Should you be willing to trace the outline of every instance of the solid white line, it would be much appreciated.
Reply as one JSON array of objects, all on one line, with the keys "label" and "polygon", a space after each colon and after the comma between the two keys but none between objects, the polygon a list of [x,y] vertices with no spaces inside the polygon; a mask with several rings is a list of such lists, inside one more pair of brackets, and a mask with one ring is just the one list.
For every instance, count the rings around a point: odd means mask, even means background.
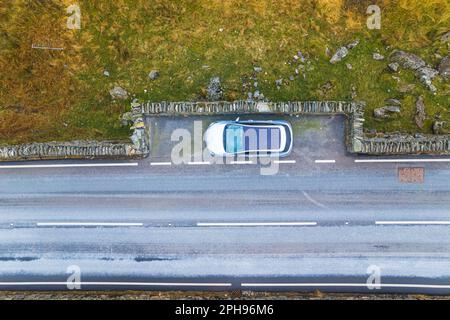
[{"label": "solid white line", "polygon": [[111,286],[183,286],[190,287],[188,286],[199,287],[207,286],[220,287],[229,287],[233,284],[229,283],[203,283],[171,282],[0,282],[0,286],[31,286],[35,285],[39,286],[60,285],[82,285]]},{"label": "solid white line", "polygon": [[231,226],[313,226],[317,225],[317,222],[237,222],[235,223],[225,222],[223,223],[197,223],[197,226],[205,227],[209,227],[224,226],[222,227]]},{"label": "solid white line", "polygon": [[415,225],[413,224],[420,225],[450,225],[450,221],[376,221],[375,224],[380,225]]},{"label": "solid white line", "polygon": [[188,162],[188,165],[208,165],[211,163],[209,162]]},{"label": "solid white line", "polygon": [[151,162],[150,165],[153,166],[169,166],[173,164],[170,162]]},{"label": "solid white line", "polygon": [[0,169],[12,169],[33,168],[65,168],[86,167],[117,167],[134,166],[138,166],[138,163],[102,163],[88,164],[84,163],[86,164],[64,164],[42,165],[8,165],[0,166]]},{"label": "solid white line", "polygon": [[[241,287],[368,287],[368,283],[241,283]],[[382,288],[416,288],[439,289],[450,289],[450,285],[443,285],[421,284],[397,284],[387,283],[378,285]]]},{"label": "solid white line", "polygon": [[337,161],[335,160],[315,160],[315,163],[319,164],[323,164],[334,163]]},{"label": "solid white line", "polygon": [[143,223],[122,223],[102,222],[40,222],[36,224],[38,227],[59,226],[105,226],[109,227],[120,226],[143,226]]},{"label": "solid white line", "polygon": [[358,160],[354,160],[355,163],[398,163],[417,162],[450,162],[450,159],[360,159]]},{"label": "solid white line", "polygon": [[234,164],[238,165],[243,164],[252,164],[255,162],[251,161],[231,161],[230,164]]},{"label": "solid white line", "polygon": [[295,164],[296,162],[296,160],[275,160],[274,163],[279,164]]}]

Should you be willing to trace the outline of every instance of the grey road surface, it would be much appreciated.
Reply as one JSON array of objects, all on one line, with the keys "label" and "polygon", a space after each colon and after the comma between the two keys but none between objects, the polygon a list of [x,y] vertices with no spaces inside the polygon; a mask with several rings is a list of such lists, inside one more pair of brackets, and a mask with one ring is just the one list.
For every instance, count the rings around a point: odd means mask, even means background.
[{"label": "grey road surface", "polygon": [[[450,293],[450,158],[423,156],[397,157],[357,157],[345,153],[343,117],[288,117],[294,128],[294,149],[289,157],[265,162],[253,159],[218,161],[202,158],[202,150],[192,146],[194,154],[188,163],[175,164],[171,156],[178,132],[188,132],[195,136],[194,122],[203,132],[211,122],[234,117],[174,118],[148,118],[152,140],[151,157],[138,161],[56,161],[0,164],[0,289],[65,289],[67,279],[83,289],[185,289],[242,290],[310,290]],[[403,167],[421,167],[425,173],[423,183],[400,183],[397,170]],[[268,175],[263,168],[277,168]],[[376,287],[367,287],[367,281]]]}]

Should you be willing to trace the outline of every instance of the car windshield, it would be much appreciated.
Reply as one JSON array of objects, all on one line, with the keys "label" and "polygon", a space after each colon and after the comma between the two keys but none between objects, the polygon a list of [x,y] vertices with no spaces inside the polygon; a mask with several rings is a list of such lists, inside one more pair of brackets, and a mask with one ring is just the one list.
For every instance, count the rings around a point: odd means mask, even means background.
[{"label": "car windshield", "polygon": [[228,125],[225,129],[225,148],[226,152],[230,153],[234,153],[241,152],[243,149],[244,135],[244,131],[242,126],[236,125]]}]

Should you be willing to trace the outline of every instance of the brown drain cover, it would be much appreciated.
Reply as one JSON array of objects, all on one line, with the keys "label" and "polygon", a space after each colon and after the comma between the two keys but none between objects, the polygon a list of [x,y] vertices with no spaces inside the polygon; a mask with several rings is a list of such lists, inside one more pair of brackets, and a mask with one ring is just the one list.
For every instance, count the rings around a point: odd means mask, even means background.
[{"label": "brown drain cover", "polygon": [[424,181],[424,168],[410,167],[406,167],[402,168],[398,168],[398,179],[400,183],[423,183]]}]

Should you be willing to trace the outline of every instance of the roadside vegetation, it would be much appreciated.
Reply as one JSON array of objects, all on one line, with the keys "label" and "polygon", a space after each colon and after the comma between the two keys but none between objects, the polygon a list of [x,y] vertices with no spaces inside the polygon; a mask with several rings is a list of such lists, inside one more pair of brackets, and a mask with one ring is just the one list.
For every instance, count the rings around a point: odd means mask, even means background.
[{"label": "roadside vegetation", "polygon": [[[67,0],[43,1],[34,0],[0,1],[0,143],[21,143],[35,141],[87,139],[125,140],[131,132],[119,122],[120,115],[128,109],[132,98],[151,101],[172,100],[207,100],[207,86],[213,76],[220,78],[225,100],[247,99],[250,93],[271,101],[302,100],[361,100],[367,103],[365,129],[380,132],[432,133],[432,122],[437,118],[450,124],[449,85],[439,77],[432,81],[438,91],[434,94],[416,78],[413,72],[401,68],[396,74],[388,70],[389,56],[395,48],[414,53],[435,68],[449,52],[449,43],[441,39],[442,34],[450,31],[450,4],[448,0],[357,1],[353,0],[150,0],[83,1]],[[374,119],[373,110],[383,106],[388,98],[401,100],[401,115],[388,119]],[[369,30],[366,25],[367,7],[376,3],[382,10],[381,30]],[[68,14],[65,8],[77,3],[81,10],[81,29],[69,30],[66,25]],[[356,39],[361,41],[340,63],[329,63],[332,53]],[[426,117],[423,128],[418,128],[414,120],[418,96],[424,97]],[[109,91],[118,85],[130,94],[124,99],[113,99]],[[65,49],[61,50],[32,49],[32,44]],[[384,60],[374,60],[374,52],[385,56]],[[149,72],[157,70],[159,75],[150,79]]]}]

